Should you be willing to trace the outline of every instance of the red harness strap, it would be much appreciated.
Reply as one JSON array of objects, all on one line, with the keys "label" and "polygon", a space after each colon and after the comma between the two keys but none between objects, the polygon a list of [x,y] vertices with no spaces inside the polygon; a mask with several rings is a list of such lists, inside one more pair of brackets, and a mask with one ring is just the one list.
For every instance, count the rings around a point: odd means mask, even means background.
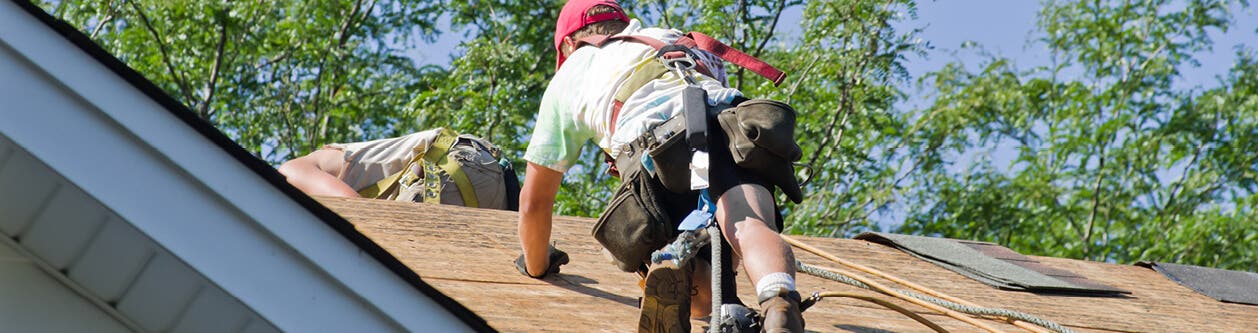
[{"label": "red harness strap", "polygon": [[[773,82],[775,86],[779,85],[784,81],[786,73],[763,61],[731,47],[705,34],[697,32],[689,32],[673,43],[689,48],[704,50],[717,56],[724,60],[747,69]],[[576,48],[586,45],[590,45],[600,48],[612,41],[619,41],[634,42],[647,45],[658,51],[668,45],[662,41],[651,37],[636,35],[619,35],[615,36],[599,35],[591,35],[577,41]],[[609,131],[614,134],[616,122],[624,101],[613,101],[613,108],[609,125]],[[699,72],[710,77],[714,77],[707,66],[700,62],[695,67]],[[675,52],[679,54],[664,54],[666,58],[684,56],[679,52]]]},{"label": "red harness strap", "polygon": [[[705,34],[698,32],[690,32],[673,43],[690,48],[695,48],[709,52],[728,62],[745,68],[773,82],[775,86],[779,85],[784,81],[786,73],[763,61],[731,47]],[[641,43],[658,50],[668,45],[660,40],[646,36],[634,35],[620,35],[616,36],[598,35],[592,35],[581,39],[577,43],[577,48],[584,45],[591,45],[600,48],[610,41],[625,41]],[[710,76],[711,74],[703,64],[696,64],[700,67],[700,72]]]},{"label": "red harness strap", "polygon": [[699,49],[707,51],[731,63],[738,65],[772,81],[775,86],[780,85],[785,79],[786,73],[763,61],[731,47],[705,34],[697,32],[690,32],[683,39],[689,39],[693,41]]}]

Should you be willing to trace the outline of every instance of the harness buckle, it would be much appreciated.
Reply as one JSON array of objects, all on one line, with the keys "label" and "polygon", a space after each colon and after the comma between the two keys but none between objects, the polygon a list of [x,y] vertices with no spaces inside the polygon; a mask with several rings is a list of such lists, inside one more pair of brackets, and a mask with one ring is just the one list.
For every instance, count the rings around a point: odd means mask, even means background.
[{"label": "harness buckle", "polygon": [[666,68],[676,71],[688,71],[693,69],[697,66],[695,60],[688,55],[683,57],[665,58],[660,58]]},{"label": "harness buckle", "polygon": [[659,49],[656,54],[656,58],[663,64],[665,68],[670,70],[683,79],[690,85],[695,85],[695,83],[686,73],[695,69],[698,65],[697,57],[692,49],[678,44],[670,44]]}]

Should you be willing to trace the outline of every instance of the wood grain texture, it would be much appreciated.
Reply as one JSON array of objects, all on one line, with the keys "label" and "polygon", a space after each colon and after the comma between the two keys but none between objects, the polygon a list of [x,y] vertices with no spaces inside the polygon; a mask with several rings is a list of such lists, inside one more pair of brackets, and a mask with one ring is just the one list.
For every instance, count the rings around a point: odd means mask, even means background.
[{"label": "wood grain texture", "polygon": [[[424,281],[473,310],[502,332],[626,332],[635,330],[639,293],[636,274],[623,273],[610,264],[589,233],[594,221],[588,218],[556,217],[551,240],[570,255],[572,260],[559,275],[538,281],[518,274],[512,263],[520,248],[516,234],[517,213],[457,207],[360,199],[319,198],[321,202],[353,223],[357,228],[419,274]],[[1152,270],[1140,267],[1045,257],[1032,257],[1050,267],[1067,270],[1102,283],[1133,292],[1126,297],[1093,297],[1001,291],[885,246],[857,240],[795,237],[841,257],[984,306],[1022,311],[1059,323],[1081,332],[1258,332],[1258,306],[1223,303],[1198,294],[1167,279]],[[809,332],[931,332],[928,328],[900,314],[870,303],[848,299],[826,299],[804,314]],[[804,295],[817,291],[875,293],[803,274],[798,277],[798,286]],[[892,300],[955,332],[973,332],[979,329],[899,300]],[[838,267],[826,260],[796,249],[798,259],[817,266]],[[741,299],[754,303],[753,288],[741,273],[738,280]],[[985,321],[1007,332],[1023,331],[1006,323]],[[698,332],[707,323],[695,321],[693,331]]]}]

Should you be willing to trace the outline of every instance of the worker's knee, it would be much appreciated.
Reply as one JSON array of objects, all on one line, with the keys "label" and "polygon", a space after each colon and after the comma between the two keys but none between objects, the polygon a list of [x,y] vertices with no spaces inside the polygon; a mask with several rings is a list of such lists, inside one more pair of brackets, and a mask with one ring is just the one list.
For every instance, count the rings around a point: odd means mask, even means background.
[{"label": "worker's knee", "polygon": [[777,231],[774,227],[776,223],[772,196],[768,189],[758,184],[744,184],[731,188],[722,194],[717,203],[718,209],[716,216],[727,232],[743,228],[756,228],[763,226],[770,230]]},{"label": "worker's knee", "polygon": [[728,232],[733,235],[733,241],[739,243],[763,238],[778,237],[778,233],[773,227],[772,223],[761,219],[748,217],[740,221],[732,221],[732,232]]}]

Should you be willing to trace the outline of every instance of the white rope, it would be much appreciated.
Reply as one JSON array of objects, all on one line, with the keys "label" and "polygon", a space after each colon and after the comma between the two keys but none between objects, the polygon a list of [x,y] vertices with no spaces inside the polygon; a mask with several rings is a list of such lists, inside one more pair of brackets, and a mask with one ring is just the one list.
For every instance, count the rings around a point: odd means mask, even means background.
[{"label": "white rope", "polygon": [[708,232],[709,240],[716,240],[709,242],[711,249],[711,279],[710,279],[712,299],[711,319],[709,325],[711,333],[722,333],[721,323],[722,317],[722,270],[722,245],[721,240],[722,235],[717,223],[711,223],[708,227]]},{"label": "white rope", "polygon": [[[892,290],[906,296],[941,306],[951,310],[973,315],[984,316],[992,316],[1008,318],[1026,322],[1060,333],[1074,333],[1073,331],[1059,324],[1021,312],[1005,309],[969,306],[906,290],[894,289]],[[871,286],[846,276],[814,267],[797,260],[796,267],[801,272],[869,290],[874,290]]]}]

